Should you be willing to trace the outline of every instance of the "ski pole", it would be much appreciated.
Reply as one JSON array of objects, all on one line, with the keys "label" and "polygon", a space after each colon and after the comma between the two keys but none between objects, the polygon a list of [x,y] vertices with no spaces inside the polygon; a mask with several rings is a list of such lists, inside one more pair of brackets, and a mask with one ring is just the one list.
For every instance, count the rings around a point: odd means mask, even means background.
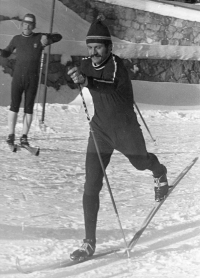
[{"label": "ski pole", "polygon": [[[40,61],[39,79],[38,82],[37,97],[36,112],[36,122],[38,119],[38,106],[41,92],[41,88],[42,74],[44,63],[44,59],[45,51],[43,47],[42,51]],[[40,120],[39,123],[40,125]]]},{"label": "ski pole", "polygon": [[153,138],[153,137],[144,119],[135,101],[134,104],[143,122],[150,136],[154,143],[157,141]]},{"label": "ski pole", "polygon": [[125,236],[121,223],[114,198],[112,192],[108,179],[103,163],[100,152],[96,139],[93,128],[92,128],[90,116],[88,111],[86,103],[83,95],[81,86],[79,84],[79,87],[80,93],[87,118],[89,123],[90,129],[94,142],[95,146],[98,156],[101,166],[107,186],[111,199],[116,216],[118,220],[119,226],[123,236],[124,241],[126,248],[126,250],[128,258],[130,257],[130,254],[125,237]]},{"label": "ski pole", "polygon": [[39,103],[39,101],[41,90],[41,86],[42,72],[44,64],[44,50],[45,52],[44,48],[43,48],[40,61],[40,68],[39,77],[38,86],[38,90],[37,103]]}]

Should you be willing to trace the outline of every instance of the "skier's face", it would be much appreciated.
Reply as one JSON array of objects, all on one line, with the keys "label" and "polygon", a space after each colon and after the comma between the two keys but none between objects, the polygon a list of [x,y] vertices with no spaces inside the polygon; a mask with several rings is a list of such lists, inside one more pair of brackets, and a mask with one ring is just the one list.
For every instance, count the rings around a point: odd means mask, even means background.
[{"label": "skier's face", "polygon": [[112,46],[110,45],[106,46],[105,44],[101,43],[88,43],[87,46],[88,51],[90,58],[91,56],[92,62],[96,65],[100,65],[103,61],[107,59],[107,58],[110,54],[112,49]]},{"label": "skier's face", "polygon": [[32,23],[24,22],[22,24],[22,31],[24,35],[30,35],[32,32],[34,28],[34,25]]}]

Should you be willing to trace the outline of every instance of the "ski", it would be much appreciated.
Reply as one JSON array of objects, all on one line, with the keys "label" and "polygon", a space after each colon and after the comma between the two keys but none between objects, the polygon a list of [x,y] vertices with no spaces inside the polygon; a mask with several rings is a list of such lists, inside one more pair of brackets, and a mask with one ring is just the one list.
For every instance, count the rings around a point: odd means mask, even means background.
[{"label": "ski", "polygon": [[8,144],[9,147],[12,152],[17,152],[18,149],[16,144],[10,145],[12,144]]},{"label": "ski", "polygon": [[22,146],[24,147],[20,146],[20,147],[25,149],[31,153],[33,155],[38,156],[40,153],[40,147],[30,146],[31,145],[27,146]]},{"label": "ski", "polygon": [[[90,260],[94,260],[98,258],[123,251],[124,248],[115,248],[117,249],[112,249],[106,250],[103,252],[97,253],[92,256],[87,258],[87,259],[80,261],[72,261],[68,259],[58,262],[48,264],[36,265],[28,267],[25,267],[21,265],[19,258],[16,258],[16,267],[19,272],[26,274],[31,273],[37,271],[48,270],[52,270],[60,268],[64,268],[79,264],[86,262]],[[197,157],[192,160],[192,161],[177,177],[172,183],[169,190],[167,195],[164,200],[155,204],[144,221],[139,231],[136,232],[136,233],[128,245],[128,250],[131,250],[136,244],[147,227],[159,209],[168,197],[183,178],[189,171],[191,169],[198,159],[198,157]],[[127,251],[126,249],[125,254]]]},{"label": "ski", "polygon": [[86,260],[78,261],[73,261],[69,259],[68,259],[50,264],[37,265],[30,267],[24,268],[26,267],[22,267],[20,262],[19,258],[16,258],[16,266],[17,270],[21,273],[27,274],[32,273],[37,271],[48,270],[52,270],[62,268],[64,268],[79,264],[105,256],[121,251],[121,249],[119,248],[117,249],[109,249],[103,252],[97,253],[92,256],[85,259]]},{"label": "ski", "polygon": [[22,146],[18,144],[13,144],[15,145],[9,145],[10,149],[12,152],[16,152],[22,149],[26,149],[28,151],[33,155],[38,156],[40,152],[40,148],[39,147],[29,146],[31,145],[27,146]]},{"label": "ski", "polygon": [[198,159],[198,157],[197,157],[192,160],[192,161],[177,177],[172,183],[169,187],[170,187],[168,193],[165,198],[165,199],[160,202],[156,203],[149,213],[145,220],[144,221],[140,229],[136,233],[129,243],[128,245],[128,249],[131,250],[136,244],[147,227],[159,209],[172,192],[179,183],[183,178],[189,171],[196,162]]}]

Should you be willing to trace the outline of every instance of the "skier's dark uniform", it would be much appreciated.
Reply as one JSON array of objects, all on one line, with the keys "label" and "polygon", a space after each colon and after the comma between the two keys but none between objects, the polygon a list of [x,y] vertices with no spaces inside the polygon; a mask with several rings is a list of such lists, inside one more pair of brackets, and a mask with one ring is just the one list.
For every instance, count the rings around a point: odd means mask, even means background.
[{"label": "skier's dark uniform", "polygon": [[[1,50],[1,57],[9,57],[16,49],[16,62],[13,75],[11,91],[11,103],[10,110],[18,113],[21,101],[22,93],[25,92],[25,107],[24,112],[29,114],[33,113],[34,102],[37,91],[39,74],[40,60],[43,47],[41,43],[41,38],[44,33],[32,33],[28,37],[23,34],[18,35],[14,36],[10,43],[5,49]],[[62,37],[60,34],[44,34],[48,36],[49,44],[60,41]]]},{"label": "skier's dark uniform", "polygon": [[[128,73],[122,61],[118,56],[111,54],[104,64],[99,67],[94,67],[90,58],[82,60],[81,72],[88,77],[88,88],[92,96],[95,110],[91,123],[101,151],[105,167],[107,166],[114,149],[122,153],[128,158],[135,168],[142,170],[148,169],[153,171],[154,176],[160,176],[163,172],[163,167],[161,167],[155,155],[147,153],[144,139],[133,108],[133,94],[132,85],[128,75]],[[86,174],[85,193],[88,195],[96,195],[101,191],[103,174],[101,172],[101,168],[93,141],[92,137],[90,135],[87,153],[86,164]],[[94,165],[96,165],[95,172],[94,169]],[[89,170],[93,168],[93,172]]]},{"label": "skier's dark uniform", "polygon": [[[92,119],[91,124],[105,169],[110,161],[111,156],[114,150],[117,150],[125,155],[136,169],[141,170],[149,169],[152,172],[156,182],[155,187],[155,197],[156,201],[162,200],[168,191],[168,184],[166,175],[167,171],[165,166],[160,163],[155,155],[147,152],[144,138],[133,107],[134,103],[132,84],[127,71],[122,60],[111,52],[100,64],[95,64],[93,58],[96,50],[96,57],[102,57],[103,52],[103,44],[106,50],[107,41],[111,40],[109,31],[105,25],[100,20],[96,20],[89,29],[86,41],[89,50],[94,48],[94,55],[91,50],[91,56],[82,60],[80,71],[76,66],[68,72],[75,83],[85,84],[91,93],[94,105],[94,115]],[[99,207],[99,194],[102,187],[103,177],[103,173],[91,131],[90,133],[87,150],[86,161],[86,178],[84,187],[83,202],[85,225],[85,237],[82,247],[75,251],[69,256],[73,260],[79,260],[93,255],[95,250],[96,238],[96,226]]]},{"label": "skier's dark uniform", "polygon": [[23,134],[20,140],[21,145],[29,145],[27,136],[30,128],[33,116],[33,111],[34,103],[37,92],[38,83],[39,79],[39,74],[40,60],[43,48],[48,45],[57,42],[61,40],[62,36],[56,33],[51,34],[37,33],[32,32],[36,25],[36,17],[32,14],[26,14],[22,21],[22,34],[14,36],[7,47],[4,49],[0,49],[0,56],[7,58],[16,50],[16,62],[14,70],[11,88],[11,103],[8,117],[9,129],[9,133],[8,137],[6,141],[10,146],[14,146],[15,134],[15,128],[17,120],[17,116],[19,109],[23,92],[25,97],[24,106],[23,129]]}]

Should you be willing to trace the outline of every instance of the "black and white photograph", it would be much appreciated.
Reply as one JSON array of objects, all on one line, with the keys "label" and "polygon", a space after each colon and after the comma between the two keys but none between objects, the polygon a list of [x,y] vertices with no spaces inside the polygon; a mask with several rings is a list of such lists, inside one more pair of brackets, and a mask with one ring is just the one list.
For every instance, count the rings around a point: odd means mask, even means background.
[{"label": "black and white photograph", "polygon": [[0,277],[5,278],[193,278],[200,278],[200,65],[200,0],[4,0],[0,0]]}]

